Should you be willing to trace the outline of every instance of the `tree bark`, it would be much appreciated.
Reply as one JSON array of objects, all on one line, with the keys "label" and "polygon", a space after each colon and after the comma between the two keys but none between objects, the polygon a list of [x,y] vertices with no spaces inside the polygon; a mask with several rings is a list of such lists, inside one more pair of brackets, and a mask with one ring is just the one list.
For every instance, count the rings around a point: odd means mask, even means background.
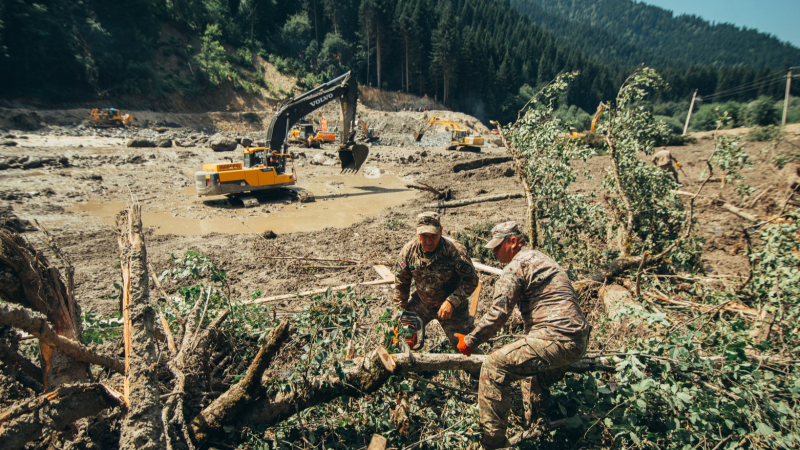
[{"label": "tree bark", "polygon": [[[68,289],[57,268],[51,266],[48,260],[17,234],[4,229],[0,233],[0,298],[44,314],[56,334],[81,343],[82,330],[80,309]],[[45,344],[40,344],[42,359],[43,380],[46,389],[53,389],[64,383],[80,382],[88,379],[88,364],[80,362]]]},{"label": "tree bark", "polygon": [[72,360],[81,362],[82,365],[88,363],[100,365],[120,373],[124,373],[124,366],[123,362],[115,358],[100,354],[83,345],[77,341],[58,335],[54,329],[50,327],[45,317],[39,313],[30,310],[17,305],[7,304],[0,304],[0,325],[7,325],[27,332],[39,339],[42,344],[55,349]]},{"label": "tree bark", "polygon": [[448,208],[464,206],[478,203],[504,200],[509,199],[520,198],[524,195],[517,193],[506,193],[504,194],[491,195],[446,202],[434,203],[429,203],[424,205],[423,208],[427,209],[440,208]]},{"label": "tree bark", "polygon": [[62,431],[68,425],[80,419],[93,416],[105,409],[120,405],[120,400],[101,383],[63,386],[52,392],[27,401],[16,404],[11,408],[0,413],[0,440],[5,450],[13,450],[21,448],[27,443],[42,436],[46,430]]},{"label": "tree bark", "polygon": [[514,159],[510,156],[501,156],[499,157],[492,157],[479,159],[463,163],[458,163],[453,166],[453,172],[456,173],[463,171],[471,170],[491,165],[499,164],[512,161]]},{"label": "tree bark", "polygon": [[123,312],[126,325],[124,332],[126,356],[126,395],[128,403],[128,412],[123,421],[120,440],[120,450],[140,450],[161,449],[165,447],[164,430],[161,415],[158,381],[156,371],[156,344],[153,334],[156,311],[149,303],[149,290],[145,242],[142,235],[141,208],[138,204],[133,204],[119,214],[116,219],[119,230],[118,241],[120,252],[120,260],[123,276]]}]

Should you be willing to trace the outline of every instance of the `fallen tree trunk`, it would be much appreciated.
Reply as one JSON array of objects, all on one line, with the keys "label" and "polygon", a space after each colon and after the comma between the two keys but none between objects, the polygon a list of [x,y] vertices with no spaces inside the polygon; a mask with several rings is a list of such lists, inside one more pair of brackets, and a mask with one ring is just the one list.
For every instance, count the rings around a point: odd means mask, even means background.
[{"label": "fallen tree trunk", "polygon": [[43,344],[56,349],[73,360],[103,366],[120,373],[124,373],[124,366],[123,362],[115,358],[99,354],[76,341],[57,334],[42,314],[32,311],[21,306],[5,303],[0,305],[0,325],[7,325],[27,332],[39,339]]},{"label": "fallen tree trunk", "polygon": [[453,167],[453,172],[457,173],[461,171],[471,170],[491,165],[499,164],[512,161],[514,159],[510,156],[502,156],[500,157],[496,157],[484,158],[462,163],[455,164]]},{"label": "fallen tree trunk", "polygon": [[[393,373],[385,369],[376,351],[372,357],[356,361],[356,367],[345,374],[344,382],[333,376],[310,379],[305,385],[295,387],[291,392],[282,392],[270,399],[262,399],[253,403],[246,413],[239,417],[238,423],[242,426],[247,424],[258,423],[264,426],[270,426],[281,422],[306,409],[344,396],[358,398],[376,391],[393,375],[400,375],[431,371],[461,370],[477,375],[487,355],[473,355],[468,357],[458,354],[427,354],[403,353],[391,355],[396,365]],[[593,370],[614,370],[607,363],[607,358],[585,358],[570,366],[569,371],[580,373]]]},{"label": "fallen tree trunk", "polygon": [[105,409],[117,406],[121,403],[117,395],[99,383],[63,386],[52,392],[27,401],[16,404],[11,408],[0,413],[0,440],[5,450],[13,450],[21,448],[27,443],[43,436],[44,432],[49,430],[62,431],[70,424],[83,418],[93,416]]},{"label": "fallen tree trunk", "polygon": [[423,205],[424,210],[425,209],[450,208],[464,206],[472,204],[518,198],[524,197],[523,195],[518,193],[507,193],[503,194],[499,194],[465,199],[446,202],[430,203]]},{"label": "fallen tree trunk", "polygon": [[243,379],[216,399],[197,416],[192,420],[191,429],[193,437],[196,442],[202,442],[208,437],[206,430],[218,429],[230,423],[231,419],[241,414],[243,410],[257,397],[261,388],[261,378],[275,356],[289,336],[289,320],[285,320],[272,330],[259,351]]},{"label": "fallen tree trunk", "polygon": [[124,334],[126,361],[125,394],[128,410],[122,424],[120,443],[120,450],[139,450],[160,449],[165,447],[164,427],[162,423],[158,381],[156,370],[156,344],[153,333],[156,314],[155,310],[149,303],[149,283],[146,248],[142,234],[141,207],[136,203],[118,214],[116,220],[119,231],[118,238],[123,283],[121,294],[125,326]]}]

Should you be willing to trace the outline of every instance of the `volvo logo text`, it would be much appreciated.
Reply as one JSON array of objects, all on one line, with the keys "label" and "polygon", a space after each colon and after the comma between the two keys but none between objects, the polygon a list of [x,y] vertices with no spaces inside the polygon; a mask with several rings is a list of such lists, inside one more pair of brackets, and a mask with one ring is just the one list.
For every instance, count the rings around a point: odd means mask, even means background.
[{"label": "volvo logo text", "polygon": [[309,102],[311,106],[316,106],[327,100],[328,100],[333,97],[333,93],[330,93],[326,95]]}]

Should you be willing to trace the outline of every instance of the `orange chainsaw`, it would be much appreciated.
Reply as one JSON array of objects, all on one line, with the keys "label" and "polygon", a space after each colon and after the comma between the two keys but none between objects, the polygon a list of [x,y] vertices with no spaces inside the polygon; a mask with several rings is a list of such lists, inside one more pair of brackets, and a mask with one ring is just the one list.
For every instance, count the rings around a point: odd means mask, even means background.
[{"label": "orange chainsaw", "polygon": [[424,325],[421,319],[416,313],[409,311],[404,311],[394,319],[399,323],[395,328],[395,337],[392,344],[397,347],[401,338],[402,338],[411,350],[418,350],[422,348],[424,344]]}]

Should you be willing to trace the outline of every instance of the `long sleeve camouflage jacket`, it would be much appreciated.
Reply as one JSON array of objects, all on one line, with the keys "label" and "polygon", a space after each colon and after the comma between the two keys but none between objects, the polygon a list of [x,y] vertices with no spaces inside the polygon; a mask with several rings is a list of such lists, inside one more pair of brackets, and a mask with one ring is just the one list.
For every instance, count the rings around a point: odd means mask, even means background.
[{"label": "long sleeve camouflage jacket", "polygon": [[446,300],[450,302],[455,309],[468,303],[468,299],[478,285],[478,278],[474,267],[463,245],[446,237],[442,237],[435,251],[427,257],[424,253],[418,239],[414,239],[405,245],[401,251],[394,269],[395,281],[394,302],[403,302],[409,299],[412,279],[421,300],[429,306],[438,307]]},{"label": "long sleeve camouflage jacket", "polygon": [[469,347],[474,348],[495,335],[504,325],[512,313],[515,306],[519,306],[526,332],[530,336],[546,340],[573,340],[589,330],[583,311],[579,305],[572,285],[565,271],[547,255],[535,250],[520,251],[505,268],[495,286],[492,308],[482,319],[477,327],[465,338],[465,342]]}]

